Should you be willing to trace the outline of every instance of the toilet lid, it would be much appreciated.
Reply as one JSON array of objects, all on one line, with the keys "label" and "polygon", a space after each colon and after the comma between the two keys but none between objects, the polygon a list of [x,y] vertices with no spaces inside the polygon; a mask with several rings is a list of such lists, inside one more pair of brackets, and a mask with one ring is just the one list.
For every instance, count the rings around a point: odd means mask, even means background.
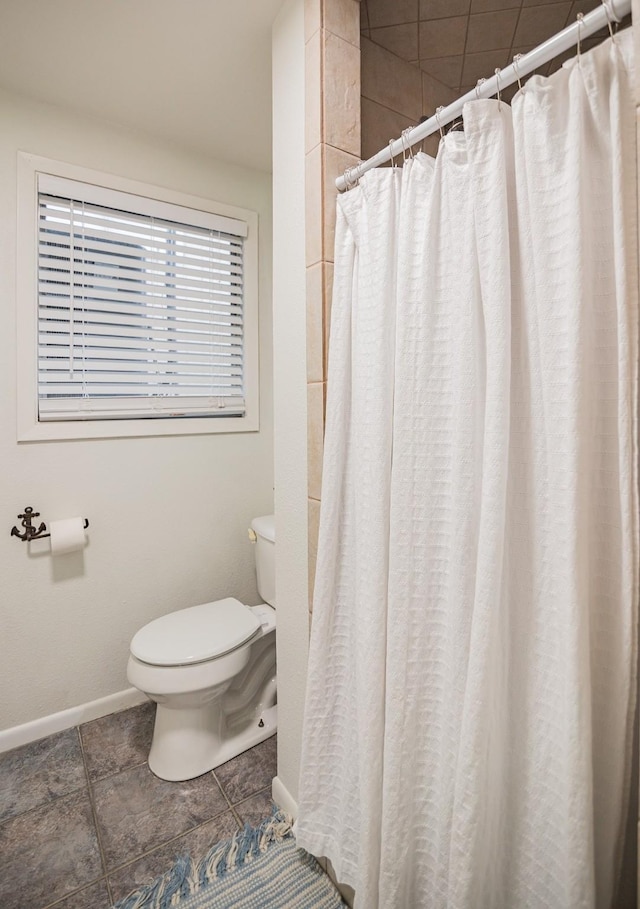
[{"label": "toilet lid", "polygon": [[259,620],[249,608],[234,598],[224,599],[179,610],[154,620],[138,631],[131,640],[131,654],[143,662],[160,666],[183,665],[201,662],[228,653],[252,638],[261,627]]}]

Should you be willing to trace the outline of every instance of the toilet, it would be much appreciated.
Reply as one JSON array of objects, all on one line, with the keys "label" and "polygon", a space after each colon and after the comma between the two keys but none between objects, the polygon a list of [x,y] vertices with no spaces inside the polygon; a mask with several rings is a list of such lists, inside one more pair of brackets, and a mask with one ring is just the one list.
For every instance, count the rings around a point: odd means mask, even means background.
[{"label": "toilet", "polygon": [[254,544],[258,592],[265,602],[257,606],[247,606],[231,597],[175,611],[152,621],[139,630],[131,641],[127,673],[128,681],[156,703],[156,716],[148,764],[154,774],[167,781],[181,781],[194,778],[216,767],[274,734],[277,724],[275,627],[275,516],[269,515],[253,519],[249,535]]}]

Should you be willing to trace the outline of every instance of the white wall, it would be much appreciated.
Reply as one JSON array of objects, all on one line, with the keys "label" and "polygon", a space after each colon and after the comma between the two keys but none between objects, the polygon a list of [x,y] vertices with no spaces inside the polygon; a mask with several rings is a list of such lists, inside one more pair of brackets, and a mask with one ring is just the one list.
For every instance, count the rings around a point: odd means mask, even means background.
[{"label": "white wall", "polygon": [[[273,481],[271,285],[271,179],[269,174],[224,164],[153,141],[143,135],[0,92],[0,516],[0,730],[128,688],[125,672],[130,638],[144,622],[174,609],[230,595],[250,603],[257,603],[252,550],[245,531],[252,516],[273,511]],[[16,444],[15,284],[16,166],[17,149],[258,211],[260,222],[261,428],[257,433]],[[45,521],[80,514],[90,518],[90,544],[83,554],[52,560],[46,542],[27,545],[8,535],[26,505],[37,507]]]},{"label": "white wall", "polygon": [[278,782],[294,801],[297,797],[308,645],[307,500],[305,224],[304,83],[304,0],[286,0],[274,24],[273,35],[273,75],[274,321],[274,359],[275,490],[277,525],[276,595],[278,606],[277,656],[278,662]]}]

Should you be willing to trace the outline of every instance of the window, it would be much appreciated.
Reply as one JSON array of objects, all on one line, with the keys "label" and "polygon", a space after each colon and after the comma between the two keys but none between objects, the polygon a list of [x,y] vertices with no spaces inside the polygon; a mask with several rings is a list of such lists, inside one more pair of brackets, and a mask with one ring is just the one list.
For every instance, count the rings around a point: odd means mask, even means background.
[{"label": "window", "polygon": [[[136,193],[112,186],[112,179],[84,181],[33,167],[36,207],[35,295],[37,348],[37,432],[32,429],[22,438],[106,435],[158,434],[158,423],[183,424],[183,431],[218,431],[257,428],[257,367],[255,273],[257,219],[254,213],[228,209],[198,200],[198,208],[158,197],[167,193],[136,185]],[[97,432],[76,424],[102,423]]]}]

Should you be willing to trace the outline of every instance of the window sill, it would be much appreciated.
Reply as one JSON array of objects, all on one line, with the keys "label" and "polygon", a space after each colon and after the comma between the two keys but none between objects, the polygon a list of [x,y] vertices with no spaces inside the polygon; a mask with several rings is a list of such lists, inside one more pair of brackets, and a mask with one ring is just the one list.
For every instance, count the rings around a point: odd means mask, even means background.
[{"label": "window sill", "polygon": [[173,436],[252,432],[259,431],[259,421],[256,417],[246,416],[221,418],[217,417],[167,418],[116,420],[35,422],[18,428],[17,439],[19,443],[44,441]]}]

